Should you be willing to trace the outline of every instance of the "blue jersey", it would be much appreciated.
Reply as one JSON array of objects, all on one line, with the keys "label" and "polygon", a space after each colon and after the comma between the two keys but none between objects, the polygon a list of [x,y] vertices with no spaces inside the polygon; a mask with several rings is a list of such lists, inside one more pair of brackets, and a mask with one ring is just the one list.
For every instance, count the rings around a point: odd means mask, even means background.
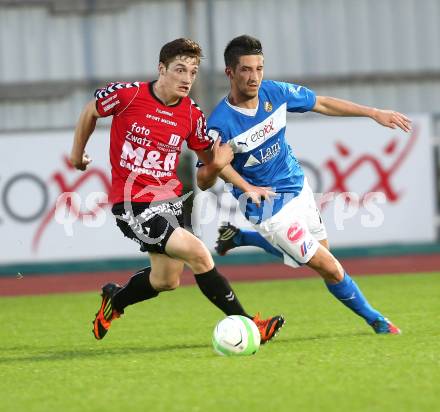
[{"label": "blue jersey", "polygon": [[[255,115],[244,114],[233,108],[225,98],[218,104],[208,119],[207,127],[209,136],[214,139],[220,137],[223,143],[227,143],[233,148],[234,158],[230,165],[251,185],[271,187],[277,194],[270,202],[264,202],[260,208],[248,201],[240,205],[247,219],[258,223],[278,212],[284,204],[299,194],[303,186],[304,178],[304,173],[285,138],[286,120],[286,112],[305,112],[310,110],[315,106],[316,96],[314,92],[302,86],[286,83],[266,80],[262,82],[258,95],[259,99],[258,109]],[[242,192],[235,187],[232,192],[235,198],[241,200]]]}]

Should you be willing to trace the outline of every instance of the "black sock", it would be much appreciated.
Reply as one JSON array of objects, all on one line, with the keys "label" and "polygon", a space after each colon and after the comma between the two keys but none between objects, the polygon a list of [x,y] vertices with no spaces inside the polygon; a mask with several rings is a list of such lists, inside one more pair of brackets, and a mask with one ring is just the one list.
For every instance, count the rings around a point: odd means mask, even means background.
[{"label": "black sock", "polygon": [[152,268],[147,267],[133,275],[122,289],[115,294],[112,301],[114,308],[119,312],[123,312],[123,309],[127,306],[133,304],[155,297],[160,293],[152,287],[149,277]]},{"label": "black sock", "polygon": [[200,289],[207,298],[215,305],[227,315],[241,315],[252,319],[244,310],[226,278],[219,273],[215,267],[206,273],[204,273],[195,275],[196,281]]}]

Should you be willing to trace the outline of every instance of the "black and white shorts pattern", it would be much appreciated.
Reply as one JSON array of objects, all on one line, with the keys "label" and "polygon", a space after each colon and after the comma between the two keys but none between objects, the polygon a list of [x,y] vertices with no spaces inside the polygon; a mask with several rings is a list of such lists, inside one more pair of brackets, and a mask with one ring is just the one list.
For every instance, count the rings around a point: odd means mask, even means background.
[{"label": "black and white shorts pattern", "polygon": [[142,252],[150,252],[164,254],[166,244],[174,230],[178,227],[183,227],[183,200],[169,201],[149,203],[143,202],[131,202],[114,204],[112,208],[112,212],[115,216],[117,225],[124,235],[138,243]]}]

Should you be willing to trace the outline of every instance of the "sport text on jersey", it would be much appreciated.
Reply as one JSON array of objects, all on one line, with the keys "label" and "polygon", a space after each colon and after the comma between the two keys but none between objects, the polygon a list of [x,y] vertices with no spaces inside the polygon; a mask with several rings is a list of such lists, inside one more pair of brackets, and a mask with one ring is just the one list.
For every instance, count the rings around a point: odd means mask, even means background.
[{"label": "sport text on jersey", "polygon": [[[147,115],[146,113],[146,118],[153,120],[160,123],[167,124],[172,126],[177,127],[177,122],[174,121],[157,115],[153,115],[149,113]],[[159,114],[164,114],[170,116],[174,115],[173,114],[172,112],[164,111],[165,110],[156,109],[156,112]]]}]

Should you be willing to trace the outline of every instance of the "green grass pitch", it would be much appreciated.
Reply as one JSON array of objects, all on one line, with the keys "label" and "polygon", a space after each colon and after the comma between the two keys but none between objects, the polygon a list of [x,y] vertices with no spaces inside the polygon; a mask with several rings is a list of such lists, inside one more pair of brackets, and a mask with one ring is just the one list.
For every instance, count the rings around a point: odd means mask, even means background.
[{"label": "green grass pitch", "polygon": [[91,333],[91,321],[99,303],[98,293],[9,298],[0,298],[0,408],[1,412],[62,411],[127,411],[360,411],[431,411],[440,409],[440,274],[419,274],[415,275],[361,277],[356,280],[372,303],[403,330],[402,336],[378,336],[360,319],[333,298],[319,279],[293,280],[253,283],[235,283],[235,290],[249,312],[261,311],[264,316],[280,313],[286,315],[287,323],[275,341],[261,347],[256,356],[225,358],[214,354],[211,345],[211,334],[215,324],[223,315],[194,287],[184,287],[153,300],[127,308],[125,316],[116,321],[103,341],[95,341]]}]

